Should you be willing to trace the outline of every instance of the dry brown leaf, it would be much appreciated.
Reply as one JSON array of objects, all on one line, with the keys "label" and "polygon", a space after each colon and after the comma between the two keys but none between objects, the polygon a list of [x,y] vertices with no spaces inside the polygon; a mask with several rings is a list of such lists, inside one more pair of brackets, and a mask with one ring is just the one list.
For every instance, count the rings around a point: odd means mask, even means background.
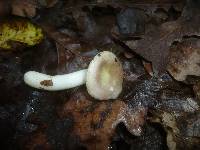
[{"label": "dry brown leaf", "polygon": [[11,4],[12,10],[12,14],[23,17],[27,17],[31,18],[35,16],[36,14],[36,8],[45,7],[50,8],[48,7],[52,7],[59,1],[57,0],[13,0]]},{"label": "dry brown leaf", "polygon": [[193,87],[193,89],[199,101],[200,104],[200,82],[196,83]]},{"label": "dry brown leaf", "polygon": [[168,112],[161,110],[162,111],[154,112],[154,117],[150,119],[153,122],[160,122],[166,131],[167,135],[167,145],[169,149],[169,150],[184,149],[199,149],[199,146],[200,145],[196,144],[200,142],[199,138],[200,136],[199,124],[200,126],[200,120],[199,118],[200,114],[199,110],[194,113],[177,114],[173,112]]},{"label": "dry brown leaf", "polygon": [[47,137],[44,133],[39,131],[39,132],[34,133],[30,136],[28,138],[27,136],[25,140],[24,138],[22,142],[24,147],[22,147],[22,148],[30,150],[34,150],[38,148],[39,147],[41,149],[46,150],[50,150],[52,149]]},{"label": "dry brown leaf", "polygon": [[115,22],[115,16],[113,15],[107,15],[97,16],[93,16],[91,12],[84,11],[80,9],[78,9],[73,11],[73,17],[76,21],[77,27],[79,31],[79,33],[83,39],[84,40],[88,43],[92,44],[93,45],[100,45],[100,46],[112,43],[110,37],[110,32]]},{"label": "dry brown leaf", "polygon": [[200,40],[198,39],[192,38],[190,39],[184,40],[183,42],[179,43],[173,48],[169,51],[171,51],[170,56],[170,61],[168,65],[168,70],[170,73],[176,80],[181,81],[185,80],[187,76],[187,75],[191,75],[200,76]]},{"label": "dry brown leaf", "polygon": [[100,150],[107,149],[110,143],[115,132],[115,128],[120,122],[124,123],[128,130],[130,132],[135,135],[141,135],[141,127],[144,122],[144,117],[146,114],[146,109],[142,107],[133,109],[130,105],[129,107],[125,102],[118,100],[113,101],[97,102],[93,101],[89,95],[84,90],[80,90],[75,93],[71,97],[62,107],[59,113],[61,118],[65,118],[70,116],[73,117],[74,124],[72,134],[79,136],[82,143],[90,150]]},{"label": "dry brown leaf", "polygon": [[10,12],[10,8],[11,10],[9,3],[10,5],[9,1],[3,0],[1,0],[0,3],[0,17],[7,17],[7,16]]},{"label": "dry brown leaf", "polygon": [[143,64],[145,69],[149,75],[153,76],[153,71],[151,63],[143,61]]},{"label": "dry brown leaf", "polygon": [[35,0],[13,0],[12,5],[11,3],[12,10],[12,14],[23,17],[30,17],[30,18],[35,16],[36,14],[37,1]]},{"label": "dry brown leaf", "polygon": [[80,41],[74,38],[69,36],[66,34],[60,32],[55,29],[55,28],[48,24],[41,24],[41,25],[49,38],[53,39],[55,42],[56,43],[65,49],[70,50],[77,50],[81,48],[81,46]]},{"label": "dry brown leaf", "polygon": [[[189,3],[185,8],[182,15],[177,21],[173,21],[164,23],[160,26],[159,27],[152,30],[150,30],[144,35],[143,39],[139,40],[136,44],[135,41],[129,41],[125,44],[135,52],[145,58],[146,60],[151,61],[153,66],[154,72],[162,73],[166,71],[166,67],[168,62],[169,50],[170,47],[174,41],[179,41],[181,40],[183,36],[200,35],[200,28],[198,24],[200,23],[200,15],[199,11],[196,7]],[[190,8],[190,5],[194,6]]]},{"label": "dry brown leaf", "polygon": [[38,0],[38,3],[42,6],[49,8],[54,6],[58,1],[59,0]]}]

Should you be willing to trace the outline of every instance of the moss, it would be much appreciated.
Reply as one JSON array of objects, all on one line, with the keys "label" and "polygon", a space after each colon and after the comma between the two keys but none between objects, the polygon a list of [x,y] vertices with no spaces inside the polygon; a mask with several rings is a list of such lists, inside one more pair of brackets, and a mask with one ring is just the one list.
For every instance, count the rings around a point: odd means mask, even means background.
[{"label": "moss", "polygon": [[37,26],[26,20],[14,20],[10,21],[4,22],[0,24],[0,48],[6,49],[10,49],[12,48],[12,44],[11,46],[10,41],[19,42],[27,45],[28,46],[33,46],[39,43],[40,43],[44,36],[42,30],[42,29]]}]

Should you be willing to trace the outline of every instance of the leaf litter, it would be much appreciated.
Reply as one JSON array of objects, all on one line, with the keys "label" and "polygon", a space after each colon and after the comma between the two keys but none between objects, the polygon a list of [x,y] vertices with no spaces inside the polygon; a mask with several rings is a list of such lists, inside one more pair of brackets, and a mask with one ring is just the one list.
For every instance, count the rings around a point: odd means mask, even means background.
[{"label": "leaf litter", "polygon": [[[37,24],[43,31],[45,35],[44,40],[32,47],[24,47],[24,51],[9,53],[0,51],[0,87],[2,91],[0,95],[2,97],[0,118],[2,122],[4,133],[10,133],[8,139],[4,139],[4,146],[8,148],[33,149],[39,148],[44,149],[121,149],[147,148],[162,149],[167,147],[171,149],[198,149],[199,145],[199,84],[196,80],[190,83],[186,80],[191,76],[196,76],[197,80],[199,75],[198,71],[199,63],[198,54],[199,44],[199,17],[198,2],[190,0],[185,3],[178,1],[173,3],[170,0],[166,3],[159,1],[152,3],[148,1],[138,2],[121,1],[117,4],[110,1],[100,1],[92,3],[85,2],[41,1],[32,2],[26,0],[26,5],[31,7],[24,7],[25,1],[11,7],[16,7],[14,15],[28,18],[32,22]],[[99,52],[107,49],[116,53],[123,65],[124,75],[123,92],[117,100],[98,102],[89,96],[84,86],[66,91],[52,93],[33,89],[23,84],[23,73],[32,69],[46,73],[55,74],[62,74],[86,68],[93,57]],[[126,20],[136,17],[132,23]],[[14,131],[9,130],[11,125]],[[14,144],[8,144],[10,140]]]}]

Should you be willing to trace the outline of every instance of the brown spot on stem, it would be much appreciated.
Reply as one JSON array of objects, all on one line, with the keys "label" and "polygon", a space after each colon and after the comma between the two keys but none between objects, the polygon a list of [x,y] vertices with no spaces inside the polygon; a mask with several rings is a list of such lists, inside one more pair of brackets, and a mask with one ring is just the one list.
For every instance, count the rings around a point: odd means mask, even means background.
[{"label": "brown spot on stem", "polygon": [[52,80],[44,80],[40,82],[41,85],[46,86],[53,86],[53,84]]}]

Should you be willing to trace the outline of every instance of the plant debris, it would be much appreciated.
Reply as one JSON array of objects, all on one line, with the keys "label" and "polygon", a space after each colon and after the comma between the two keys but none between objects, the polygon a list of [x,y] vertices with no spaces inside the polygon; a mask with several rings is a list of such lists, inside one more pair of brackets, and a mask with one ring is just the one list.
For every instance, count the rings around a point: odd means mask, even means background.
[{"label": "plant debris", "polygon": [[200,43],[199,39],[191,38],[192,39],[187,39],[182,41],[182,42],[177,44],[177,45],[170,49],[171,54],[170,55],[170,61],[168,65],[168,70],[170,73],[176,80],[181,81],[185,80],[188,74],[189,75],[200,76],[200,65],[199,67],[200,61]]},{"label": "plant debris", "polygon": [[7,49],[11,49],[12,47],[13,46],[9,43],[12,42],[18,42],[26,44],[28,46],[33,46],[39,43],[40,43],[43,38],[43,36],[42,29],[28,21],[24,20],[14,20],[10,21],[2,22],[0,26],[1,26],[0,31],[1,32],[0,37],[0,48]]},{"label": "plant debris", "polygon": [[12,14],[23,17],[30,17],[30,18],[35,16],[36,14],[36,12],[37,4],[35,0],[13,0],[11,5],[12,9]]},{"label": "plant debris", "polygon": [[[171,150],[192,149],[200,149],[200,65],[199,37],[200,33],[200,2],[196,0],[136,0],[132,1],[126,0],[89,0],[76,1],[52,0],[14,0],[10,1],[2,0],[0,4],[0,49],[10,49],[0,51],[0,126],[0,145],[2,149],[29,149],[82,150],[124,150],[143,149],[156,150],[167,149]],[[24,73],[31,70],[53,75],[69,73],[88,68],[89,62],[101,51],[112,51],[122,63],[124,74],[122,91],[117,99],[108,101],[97,101],[88,94],[85,85],[67,90],[54,92],[46,92],[26,86],[23,79]],[[48,80],[40,83],[47,86],[52,86],[52,81]]]},{"label": "plant debris", "polygon": [[141,126],[144,122],[146,112],[145,108],[139,108],[135,110],[125,104],[124,102],[117,100],[113,102],[93,102],[87,99],[90,97],[82,91],[75,91],[76,94],[73,94],[70,100],[65,103],[62,107],[60,113],[62,119],[69,116],[73,117],[74,125],[72,133],[80,137],[80,139],[88,149],[106,149],[110,143],[116,127],[120,122],[123,122],[127,128],[132,134],[139,135],[141,134]]},{"label": "plant debris", "polygon": [[188,7],[188,6],[184,8],[182,16],[177,20],[173,21],[166,22],[162,24],[158,27],[146,31],[141,40],[136,41],[127,41],[126,44],[127,46],[147,60],[152,62],[153,68],[154,68],[154,72],[158,73],[162,73],[166,71],[166,67],[169,61],[168,59],[170,46],[176,41],[181,41],[184,36],[199,36],[200,34],[200,30],[198,24],[200,19],[198,5],[198,1],[196,5],[195,6],[195,2],[188,1],[191,2],[191,6]]}]

